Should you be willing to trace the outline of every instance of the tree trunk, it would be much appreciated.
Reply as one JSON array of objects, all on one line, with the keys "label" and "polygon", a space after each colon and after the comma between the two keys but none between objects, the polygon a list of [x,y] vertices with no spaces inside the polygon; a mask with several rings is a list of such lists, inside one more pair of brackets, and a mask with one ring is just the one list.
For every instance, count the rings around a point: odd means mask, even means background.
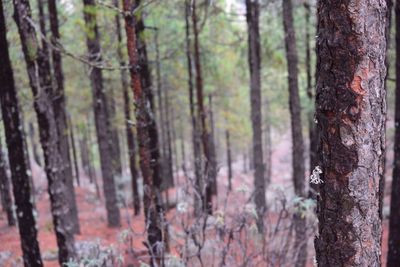
[{"label": "tree trunk", "polygon": [[[293,146],[292,149],[293,183],[296,196],[304,198],[306,197],[305,188],[305,173],[304,150],[304,146],[302,130],[301,113],[301,106],[299,94],[298,77],[298,59],[296,45],[296,39],[293,19],[292,0],[282,1],[283,5],[283,20],[285,36],[285,42],[287,62],[288,72],[289,96],[289,103],[291,120],[292,142]],[[306,265],[307,257],[307,252],[306,219],[300,211],[294,214],[295,240],[294,247],[297,251],[295,262],[295,267],[303,267]]]},{"label": "tree trunk", "polygon": [[3,208],[7,215],[7,221],[9,226],[14,226],[16,225],[16,221],[14,216],[13,207],[13,202],[11,196],[11,186],[9,178],[7,172],[7,165],[5,155],[4,155],[1,142],[0,143],[0,189],[2,201]]},{"label": "tree trunk", "polygon": [[37,240],[37,231],[35,223],[34,210],[33,204],[30,200],[31,196],[31,189],[29,179],[26,155],[24,152],[24,144],[20,116],[20,112],[9,53],[6,35],[6,24],[4,16],[3,1],[0,1],[0,61],[3,65],[0,69],[0,83],[3,87],[0,91],[0,98],[3,122],[4,126],[7,146],[9,153],[8,155],[11,173],[16,210],[22,252],[24,265],[26,267],[39,267],[43,266],[41,258],[39,244]]},{"label": "tree trunk", "polygon": [[231,191],[232,189],[232,165],[231,152],[230,139],[230,135],[228,130],[226,130],[226,138],[227,156],[227,164],[228,170],[227,174],[228,178],[228,190]]},{"label": "tree trunk", "polygon": [[[310,24],[311,10],[310,5],[308,1],[304,2],[306,25],[305,24],[306,29],[305,40],[306,47],[305,51],[306,55],[306,78],[307,96],[311,104],[315,104],[314,97],[312,81],[311,53],[310,42]],[[318,138],[316,130],[317,129],[315,125],[314,118],[314,109],[308,112],[309,136],[310,143],[309,146],[310,157],[309,168],[309,173],[311,173],[317,165],[317,150]]]},{"label": "tree trunk", "polygon": [[211,182],[212,193],[217,196],[218,192],[217,175],[217,157],[216,153],[217,149],[216,149],[215,128],[214,118],[213,105],[213,99],[211,94],[210,93],[208,97],[209,101],[209,114],[211,130],[209,135],[210,153],[211,161],[213,165],[212,168],[215,172],[212,177],[213,179]]},{"label": "tree trunk", "polygon": [[270,113],[270,105],[268,100],[266,96],[265,98],[265,119],[264,117],[265,125],[265,132],[264,136],[265,140],[264,148],[265,148],[264,152],[265,156],[265,174],[266,188],[270,185],[271,181],[272,173],[272,152],[271,131],[271,119],[269,115]]},{"label": "tree trunk", "polygon": [[[131,102],[129,96],[129,89],[128,74],[126,70],[122,69],[121,72],[121,80],[123,92],[124,104],[125,128],[128,147],[129,165],[131,174],[132,192],[132,196],[134,211],[134,215],[139,215],[141,207],[140,201],[140,197],[138,189],[138,180],[139,176],[136,164],[136,144],[132,125],[131,114]],[[125,65],[123,54],[122,32],[119,15],[116,15],[115,19],[118,36],[118,48],[117,52],[119,61],[121,66]],[[118,7],[118,0],[114,2],[114,6]]]},{"label": "tree trunk", "polygon": [[69,115],[68,117],[68,122],[69,134],[71,142],[72,152],[74,165],[76,180],[78,186],[80,186],[80,176],[78,162],[76,148],[75,141],[74,128],[71,120]]},{"label": "tree trunk", "polygon": [[393,176],[391,190],[390,216],[389,227],[389,236],[387,266],[392,267],[399,266],[400,262],[400,212],[399,208],[400,202],[400,198],[399,194],[400,190],[400,3],[398,0],[395,5],[396,45],[396,83],[395,116],[395,128],[394,151]]},{"label": "tree trunk", "polygon": [[263,220],[266,209],[265,186],[264,168],[262,140],[262,124],[261,101],[261,60],[260,45],[259,22],[259,5],[258,0],[246,0],[246,16],[248,28],[248,61],[250,73],[250,94],[251,110],[252,132],[253,145],[252,149],[254,169],[254,200],[258,216],[257,224],[258,230],[262,232],[264,227]]},{"label": "tree trunk", "polygon": [[[71,206],[71,215],[74,226],[74,233],[80,233],[80,229],[76,199],[73,181],[72,160],[71,162],[67,120],[65,99],[64,86],[64,78],[62,66],[62,60],[60,52],[54,49],[52,51],[52,58],[55,80],[55,88],[53,98],[53,104],[58,133],[59,133],[59,141],[58,145],[61,153],[63,165],[62,166],[68,188],[70,192],[69,197],[69,202]],[[52,44],[56,46],[60,38],[56,0],[48,0],[48,7]],[[44,0],[39,0],[40,2]]]},{"label": "tree trunk", "polygon": [[[115,179],[115,168],[111,162],[113,162],[113,144],[109,141],[113,140],[112,135],[108,100],[103,85],[103,81],[102,70],[98,67],[93,67],[90,73],[90,77],[93,99],[93,105],[96,129],[97,140],[99,148],[101,170],[103,181],[103,186],[104,196],[106,201],[107,219],[109,227],[116,227],[120,226],[120,212],[118,206]],[[96,11],[95,13],[96,6],[94,0],[83,0],[84,6],[84,18],[87,30],[87,47],[89,55],[89,60],[92,62],[101,63],[101,51],[99,34],[97,24]]]},{"label": "tree trunk", "polygon": [[203,204],[203,208],[205,213],[212,214],[212,183],[216,178],[216,165],[211,153],[210,134],[208,133],[207,122],[207,114],[204,105],[203,82],[200,54],[199,32],[198,23],[197,10],[196,0],[192,0],[192,24],[194,39],[194,62],[196,83],[197,113],[197,117],[200,118],[200,130],[204,156],[205,160],[205,197]]},{"label": "tree trunk", "polygon": [[170,89],[167,85],[164,90],[164,108],[165,108],[164,112],[166,117],[164,130],[166,131],[166,140],[165,138],[166,145],[166,149],[164,152],[165,158],[167,162],[166,167],[167,168],[166,172],[168,175],[168,179],[165,183],[165,190],[169,190],[167,189],[173,187],[174,183],[173,161],[172,140],[171,115],[171,109],[169,95],[169,89]]},{"label": "tree trunk", "polygon": [[53,108],[51,88],[46,87],[50,76],[49,69],[45,68],[47,55],[39,46],[35,30],[31,23],[31,12],[29,2],[25,0],[14,0],[14,18],[18,28],[26,63],[29,80],[34,99],[34,107],[37,115],[40,133],[40,138],[44,153],[45,163],[45,168],[48,180],[48,189],[51,201],[51,208],[55,233],[59,250],[59,261],[61,265],[67,262],[75,257],[74,238],[72,231],[74,225],[70,217],[70,205],[67,200],[69,199],[69,192],[62,169],[62,157],[58,146],[59,138],[55,113]]},{"label": "tree trunk", "polygon": [[140,0],[123,0],[123,9],[125,12],[125,26],[127,38],[127,46],[130,66],[140,66],[137,68],[130,68],[131,86],[134,95],[137,130],[137,134],[139,146],[140,162],[144,185],[143,203],[148,234],[147,239],[147,244],[151,260],[152,266],[159,265],[163,257],[163,248],[165,244],[165,235],[164,214],[160,197],[161,192],[160,187],[161,186],[157,129],[153,114],[154,110],[152,93],[151,93],[150,74],[147,63],[147,59],[146,48],[144,40],[139,40],[143,37],[144,24],[140,14],[131,14],[140,4]]},{"label": "tree trunk", "polygon": [[318,205],[319,236],[315,241],[318,266],[380,266],[381,242],[381,221],[379,213],[380,202],[379,195],[379,186],[383,168],[383,159],[385,144],[386,96],[384,81],[386,73],[385,60],[386,42],[385,37],[386,15],[386,2],[375,0],[366,2],[351,0],[349,1],[320,1],[318,8],[317,70],[316,117],[320,135],[319,157],[321,163],[323,183],[320,187],[320,197]]},{"label": "tree trunk", "polygon": [[188,78],[189,100],[190,109],[190,113],[192,128],[192,132],[194,171],[195,180],[194,189],[195,192],[194,197],[194,211],[195,215],[200,215],[202,208],[202,203],[204,203],[201,182],[202,182],[201,175],[202,162],[201,157],[201,148],[200,139],[198,135],[198,124],[195,111],[196,109],[194,101],[193,71],[192,60],[191,47],[190,26],[190,22],[191,4],[190,0],[185,0],[185,30],[186,52],[187,62]]},{"label": "tree trunk", "polygon": [[33,157],[37,165],[42,166],[42,165],[39,153],[37,148],[36,137],[34,126],[32,122],[29,122],[29,136],[31,144],[32,149]]}]

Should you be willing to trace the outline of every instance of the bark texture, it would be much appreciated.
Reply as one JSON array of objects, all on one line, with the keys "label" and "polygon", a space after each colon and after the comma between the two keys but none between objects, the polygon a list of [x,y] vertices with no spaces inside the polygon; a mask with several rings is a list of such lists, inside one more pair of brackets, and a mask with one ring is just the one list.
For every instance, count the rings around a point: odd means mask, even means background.
[{"label": "bark texture", "polygon": [[[98,67],[93,67],[90,73],[90,77],[93,99],[93,105],[95,121],[97,140],[99,147],[101,171],[102,175],[104,195],[106,203],[107,217],[108,225],[111,227],[116,227],[120,226],[120,213],[117,199],[115,179],[115,169],[113,165],[113,150],[111,142],[112,138],[112,134],[110,128],[110,117],[108,100],[103,85],[103,79],[102,70]],[[89,55],[89,60],[101,64],[102,59],[101,54],[101,49],[96,14],[95,0],[83,0],[84,6],[84,16],[86,27],[88,32],[86,42]]]},{"label": "bark texture", "polygon": [[144,29],[144,25],[141,16],[136,14],[131,13],[140,5],[140,1],[136,0],[123,0],[123,9],[126,13],[125,20],[125,27],[127,38],[127,45],[130,67],[131,85],[134,96],[137,131],[137,136],[139,145],[140,165],[143,178],[144,188],[143,203],[147,228],[147,243],[152,265],[157,265],[161,262],[165,245],[164,214],[160,197],[161,192],[160,188],[161,184],[159,165],[157,132],[157,128],[154,120],[153,111],[153,101],[151,93],[150,74],[147,64],[147,60],[144,40],[139,40],[140,36]]},{"label": "bark texture", "polygon": [[49,85],[48,80],[50,76],[49,70],[46,66],[46,52],[40,47],[37,39],[35,30],[31,23],[31,12],[29,2],[25,0],[14,0],[14,18],[17,25],[20,37],[27,68],[30,84],[34,98],[34,106],[37,116],[40,134],[40,139],[44,154],[45,164],[45,169],[48,181],[48,189],[50,198],[54,229],[56,236],[58,248],[59,260],[61,265],[67,262],[71,259],[75,258],[75,254],[73,230],[74,225],[70,217],[69,191],[62,170],[62,156],[60,152],[58,144],[59,140],[59,134],[57,130],[57,124],[52,102],[52,89]]},{"label": "bark texture", "polygon": [[[60,52],[54,49],[51,49],[52,55],[53,71],[55,79],[55,86],[52,99],[59,137],[58,145],[62,158],[62,168],[70,194],[68,195],[71,208],[71,215],[74,226],[74,233],[80,233],[80,228],[74,187],[73,180],[73,176],[72,163],[70,154],[69,133],[67,121],[66,106],[64,84],[64,76],[62,66],[62,60]],[[48,0],[48,10],[50,23],[51,39],[52,44],[56,46],[60,38],[57,7],[56,4],[56,0]]]},{"label": "bark texture", "polygon": [[23,134],[21,124],[20,112],[9,53],[6,35],[6,25],[3,7],[3,1],[0,1],[0,61],[2,65],[0,69],[0,83],[2,87],[0,91],[0,98],[2,114],[7,146],[9,153],[8,153],[16,210],[21,245],[24,267],[39,267],[43,266],[40,251],[39,244],[37,240],[37,234],[35,218],[33,213],[35,208],[30,200],[31,196],[31,189],[30,185],[26,155],[24,152],[24,147]]},{"label": "bark texture", "polygon": [[[122,69],[121,72],[121,82],[123,91],[124,105],[125,127],[127,142],[128,146],[129,166],[131,174],[132,194],[134,213],[137,216],[140,212],[141,206],[140,202],[140,198],[138,190],[138,180],[139,176],[137,168],[136,159],[136,143],[134,134],[133,130],[133,126],[131,116],[131,106],[132,102],[130,101],[129,92],[129,80],[128,74],[126,70]],[[118,47],[117,52],[120,63],[121,66],[125,65],[123,53],[122,32],[120,20],[119,15],[116,15],[115,19],[118,37]],[[114,6],[118,7],[118,0],[114,2]]]},{"label": "bark texture", "polygon": [[[286,0],[282,2],[283,4],[283,20],[285,36],[285,43],[288,73],[289,97],[289,104],[291,121],[292,143],[292,164],[293,168],[292,172],[292,176],[295,194],[300,197],[306,197],[305,190],[305,172],[304,149],[304,144],[302,131],[301,112],[301,106],[299,94],[298,77],[298,58],[296,44],[296,40],[293,17],[292,0]],[[306,218],[299,213],[294,215],[295,239],[294,248],[297,250],[295,262],[295,267],[300,267],[305,266],[307,258]]]},{"label": "bark texture", "polygon": [[257,209],[258,219],[257,224],[259,231],[263,231],[264,226],[263,219],[266,209],[264,165],[262,146],[262,126],[261,97],[261,61],[260,42],[259,19],[259,1],[246,0],[246,16],[248,28],[248,61],[250,73],[250,93],[251,111],[252,133],[252,149],[254,169],[254,186],[255,190],[254,195],[254,201]]},{"label": "bark texture", "polygon": [[381,221],[379,207],[380,181],[383,171],[383,159],[385,143],[386,96],[384,81],[386,73],[385,60],[386,45],[385,34],[387,9],[385,0],[360,1],[352,0],[319,1],[318,13],[316,117],[320,135],[319,158],[322,165],[322,178],[324,182],[320,187],[320,198],[318,204],[319,234],[315,241],[318,266],[380,266],[381,242]]}]

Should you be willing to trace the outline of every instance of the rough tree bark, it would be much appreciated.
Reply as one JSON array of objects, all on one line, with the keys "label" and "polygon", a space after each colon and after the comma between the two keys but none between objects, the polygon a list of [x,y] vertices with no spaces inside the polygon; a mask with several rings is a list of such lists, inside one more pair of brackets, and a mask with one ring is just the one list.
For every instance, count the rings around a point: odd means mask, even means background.
[{"label": "rough tree bark", "polygon": [[[98,67],[93,67],[90,72],[90,77],[93,99],[93,105],[95,121],[97,140],[99,145],[99,149],[104,196],[106,201],[107,219],[109,227],[116,227],[120,226],[120,211],[119,211],[116,191],[115,176],[115,169],[112,163],[113,161],[113,150],[111,146],[112,134],[110,128],[110,118],[108,101],[105,90],[103,86],[103,81],[102,70]],[[96,63],[101,64],[101,49],[96,14],[96,6],[94,0],[83,0],[84,6],[84,19],[88,33],[86,42],[89,55],[89,60]]]},{"label": "rough tree bark", "polygon": [[[64,87],[64,78],[62,66],[62,60],[60,52],[55,49],[52,49],[52,59],[55,81],[55,86],[52,99],[59,138],[58,144],[62,158],[62,169],[64,173],[67,185],[70,192],[68,196],[71,207],[71,215],[74,226],[74,233],[80,233],[80,228],[74,187],[73,180],[72,161],[71,161],[68,129],[65,98]],[[48,8],[51,36],[51,41],[53,45],[56,45],[60,38],[57,7],[55,0],[48,0]],[[43,0],[39,0],[40,3]]]},{"label": "rough tree bark", "polygon": [[21,124],[20,113],[15,85],[6,36],[6,25],[3,7],[3,1],[0,1],[0,61],[3,65],[0,69],[0,83],[3,87],[0,91],[0,98],[3,122],[4,126],[7,146],[9,153],[8,155],[11,173],[11,177],[15,202],[19,233],[21,242],[21,248],[23,255],[23,262],[25,267],[39,267],[43,266],[40,253],[39,244],[37,240],[37,231],[35,223],[34,210],[33,204],[30,200],[31,196],[31,189],[29,179],[26,155],[24,152],[24,144]]},{"label": "rough tree bark", "polygon": [[203,203],[203,211],[209,214],[213,213],[212,212],[212,181],[216,180],[216,165],[213,159],[211,152],[210,138],[207,125],[207,114],[204,105],[203,82],[200,52],[199,29],[198,25],[197,8],[196,0],[192,0],[192,24],[194,40],[194,65],[195,69],[196,89],[197,111],[197,116],[200,120],[199,130],[200,130],[204,156],[205,160],[205,169],[204,173],[205,179],[205,195]]},{"label": "rough tree bark", "polygon": [[[283,4],[283,21],[285,36],[285,42],[288,74],[289,96],[289,104],[291,121],[292,143],[292,164],[293,168],[292,173],[292,177],[296,196],[306,198],[305,185],[305,172],[304,149],[304,144],[302,131],[301,112],[301,106],[299,94],[298,77],[298,58],[296,44],[296,40],[293,17],[292,4],[292,0],[286,0],[282,2]],[[306,218],[299,213],[294,214],[294,225],[296,233],[294,247],[297,251],[295,262],[295,267],[302,267],[306,265],[307,253]]]},{"label": "rough tree bark", "polygon": [[258,0],[246,0],[246,16],[248,28],[248,60],[250,75],[250,94],[251,110],[252,132],[252,149],[254,169],[254,200],[258,216],[257,226],[259,231],[263,231],[264,225],[263,220],[266,209],[265,186],[264,168],[262,140],[262,126],[261,97],[261,59],[260,44],[259,21],[259,4]]},{"label": "rough tree bark", "polygon": [[3,152],[1,141],[0,142],[0,190],[3,209],[5,210],[7,217],[7,221],[9,226],[14,226],[16,225],[16,221],[14,216],[13,207],[13,202],[11,196],[11,186],[9,178],[7,172],[7,166],[5,154]]},{"label": "rough tree bark", "polygon": [[201,188],[202,188],[201,169],[202,164],[201,155],[201,146],[198,128],[198,122],[196,116],[196,109],[194,101],[193,71],[191,40],[190,27],[191,4],[190,0],[185,0],[185,35],[186,51],[188,78],[189,103],[190,109],[190,115],[192,127],[193,158],[194,176],[195,181],[194,186],[195,193],[194,196],[194,211],[195,215],[200,215],[202,208],[202,203],[204,203],[203,196]]},{"label": "rough tree bark", "polygon": [[129,58],[131,82],[131,86],[134,96],[138,143],[139,143],[140,164],[144,185],[143,205],[144,209],[147,228],[147,243],[152,265],[159,265],[163,257],[166,235],[164,221],[164,213],[160,196],[161,192],[160,188],[161,184],[160,173],[157,129],[153,114],[153,108],[150,79],[150,73],[147,64],[147,58],[144,40],[139,40],[140,36],[144,29],[143,21],[140,14],[132,14],[140,4],[140,0],[123,0],[123,9],[125,13],[125,27],[127,38],[127,46]]},{"label": "rough tree bark", "polygon": [[396,1],[395,9],[396,41],[396,87],[395,110],[395,127],[394,152],[393,175],[391,191],[390,216],[389,227],[389,236],[387,266],[392,267],[399,266],[400,262],[400,211],[399,207],[400,203],[400,198],[399,194],[400,190],[400,2]]},{"label": "rough tree bark", "polygon": [[330,0],[319,2],[318,9],[316,105],[316,118],[320,136],[319,157],[323,173],[321,177],[324,183],[320,187],[320,198],[318,204],[319,234],[315,241],[318,266],[380,266],[381,243],[380,192],[379,181],[383,172],[383,159],[385,143],[386,96],[384,81],[386,73],[385,61],[386,43],[385,37],[386,15],[386,0],[361,1],[353,0]]},{"label": "rough tree bark", "polygon": [[47,56],[40,46],[36,37],[36,33],[35,29],[31,23],[31,13],[29,1],[25,0],[14,0],[14,19],[18,27],[20,37],[30,83],[34,99],[34,106],[37,116],[40,134],[40,139],[44,153],[45,163],[45,169],[48,181],[48,190],[51,202],[51,209],[58,247],[59,261],[62,265],[75,257],[73,229],[74,225],[70,217],[69,190],[64,178],[62,170],[62,156],[58,147],[59,137],[55,113],[53,108],[52,99],[52,88],[47,87],[50,74],[47,68],[44,67]]},{"label": "rough tree bark", "polygon": [[[127,71],[123,68],[121,71],[121,80],[123,92],[124,104],[125,128],[128,147],[129,165],[130,170],[131,174],[132,192],[133,205],[134,209],[134,214],[139,215],[141,207],[140,201],[140,197],[138,189],[138,179],[139,177],[136,162],[136,145],[131,117],[131,103],[129,95],[129,79]],[[122,32],[119,14],[118,13],[115,17],[118,39],[118,47],[117,52],[119,61],[121,66],[125,65],[123,53]],[[119,7],[118,0],[113,2],[116,7]]]}]

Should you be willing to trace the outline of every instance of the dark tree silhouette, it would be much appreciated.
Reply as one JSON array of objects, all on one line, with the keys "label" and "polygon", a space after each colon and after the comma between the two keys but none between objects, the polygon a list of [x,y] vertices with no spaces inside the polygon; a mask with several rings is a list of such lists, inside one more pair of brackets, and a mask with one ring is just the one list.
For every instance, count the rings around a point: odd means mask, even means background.
[{"label": "dark tree silhouette", "polygon": [[263,231],[264,225],[263,220],[266,209],[265,189],[264,164],[262,146],[262,124],[261,101],[261,63],[260,42],[259,19],[259,1],[246,0],[246,16],[248,28],[248,61],[250,73],[250,96],[251,110],[252,132],[252,150],[253,158],[249,162],[253,162],[255,171],[254,174],[254,186],[255,190],[254,195],[254,201],[257,209],[258,219],[257,224],[259,231]]}]

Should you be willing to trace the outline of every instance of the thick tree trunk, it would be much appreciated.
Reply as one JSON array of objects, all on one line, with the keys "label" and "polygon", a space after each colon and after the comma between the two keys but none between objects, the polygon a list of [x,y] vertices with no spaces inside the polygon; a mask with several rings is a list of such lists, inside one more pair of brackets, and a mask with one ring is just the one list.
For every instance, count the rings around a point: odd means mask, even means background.
[{"label": "thick tree trunk", "polygon": [[135,109],[137,128],[137,134],[139,146],[140,162],[144,185],[143,203],[148,234],[147,238],[147,242],[152,265],[159,265],[163,257],[166,234],[164,222],[164,213],[160,196],[161,191],[160,188],[161,184],[157,129],[153,114],[154,110],[152,94],[151,93],[150,74],[147,63],[146,49],[144,41],[139,39],[143,37],[144,24],[140,14],[131,14],[140,4],[140,0],[123,0],[123,8],[125,12],[125,26],[127,38],[127,46],[130,66],[140,66],[131,68],[130,67],[131,85],[135,101]]},{"label": "thick tree trunk", "polygon": [[194,61],[196,84],[197,112],[197,116],[200,120],[200,130],[204,156],[205,158],[205,198],[203,204],[203,211],[211,215],[212,211],[212,181],[216,180],[216,165],[214,159],[211,152],[210,135],[208,131],[207,122],[207,114],[204,105],[203,82],[200,54],[199,29],[198,26],[197,7],[196,0],[192,0],[192,24],[194,39]]},{"label": "thick tree trunk", "polygon": [[[136,162],[136,144],[133,129],[131,117],[131,103],[129,96],[129,89],[128,74],[126,70],[122,69],[121,72],[121,80],[123,92],[124,104],[125,128],[128,147],[129,165],[130,170],[131,174],[132,194],[133,205],[134,209],[134,214],[139,215],[141,207],[140,201],[140,197],[138,189],[138,179],[139,177]],[[121,66],[125,65],[123,54],[122,32],[119,15],[116,15],[115,19],[118,37],[118,48],[117,52],[119,61]],[[118,0],[114,2],[114,6],[118,7]]]},{"label": "thick tree trunk", "polygon": [[[90,78],[93,97],[93,103],[97,140],[99,147],[100,161],[103,184],[103,188],[106,204],[108,227],[116,227],[120,226],[120,212],[118,207],[118,203],[116,190],[115,177],[116,173],[113,164],[113,150],[111,140],[113,141],[110,122],[109,105],[105,90],[103,87],[103,81],[102,70],[94,66],[90,73]],[[84,17],[88,33],[87,34],[87,45],[90,61],[100,63],[101,61],[101,51],[99,34],[97,24],[95,0],[83,0],[84,6]]]},{"label": "thick tree trunk", "polygon": [[7,172],[7,165],[5,156],[3,152],[1,141],[0,142],[0,192],[3,208],[5,211],[7,215],[7,221],[9,226],[14,226],[16,225],[16,221],[14,216],[13,207],[13,202],[11,196],[11,186],[9,178]]},{"label": "thick tree trunk", "polygon": [[400,209],[399,211],[400,199],[399,193],[400,191],[400,2],[397,0],[395,7],[396,42],[396,83],[395,116],[394,163],[393,175],[391,191],[390,216],[389,229],[389,234],[387,266],[392,267],[399,266],[400,262]]},{"label": "thick tree trunk", "polygon": [[227,174],[228,178],[228,190],[231,191],[232,189],[232,176],[233,178],[232,169],[232,161],[231,152],[230,139],[230,135],[228,130],[226,130],[226,139],[227,157],[227,166],[228,170]]},{"label": "thick tree trunk", "polygon": [[261,101],[261,59],[260,44],[259,21],[259,5],[258,0],[246,0],[246,16],[248,28],[248,61],[250,73],[250,94],[251,110],[252,132],[252,139],[253,143],[252,149],[254,169],[254,200],[258,216],[257,226],[259,231],[263,231],[264,226],[263,222],[264,214],[266,210],[265,185],[264,166],[262,140],[262,124]]},{"label": "thick tree trunk", "polygon": [[323,183],[320,187],[320,198],[318,204],[319,236],[315,241],[318,266],[380,266],[381,243],[380,192],[380,181],[383,171],[383,159],[385,143],[386,97],[384,82],[386,73],[385,60],[386,42],[385,37],[386,15],[386,4],[384,0],[363,1],[349,0],[338,1],[320,1],[318,8],[317,70],[316,117],[320,135],[319,157],[321,162]]},{"label": "thick tree trunk", "polygon": [[52,87],[48,88],[48,80],[50,76],[49,69],[45,68],[47,55],[39,46],[35,30],[31,23],[31,12],[29,2],[25,0],[14,0],[14,18],[18,28],[27,68],[30,84],[34,99],[34,107],[37,115],[40,133],[40,140],[43,148],[45,161],[45,168],[48,180],[48,187],[51,203],[51,210],[53,217],[53,221],[59,252],[59,261],[61,265],[74,258],[75,254],[73,230],[74,224],[70,217],[70,205],[68,201],[70,193],[62,170],[62,156],[59,149],[59,134],[57,130],[57,123],[52,101]]},{"label": "thick tree trunk", "polygon": [[26,155],[24,152],[24,145],[19,106],[16,92],[6,36],[6,25],[3,7],[3,1],[0,1],[0,61],[3,65],[0,69],[0,83],[3,87],[0,91],[0,98],[3,122],[4,126],[7,146],[9,153],[8,155],[11,173],[16,210],[22,252],[24,265],[26,267],[39,267],[43,266],[40,253],[39,244],[37,240],[37,231],[35,223],[34,210],[33,204],[30,200],[31,196],[31,189],[29,179]]},{"label": "thick tree trunk", "polygon": [[[53,103],[56,122],[59,135],[59,143],[58,143],[62,158],[62,167],[68,188],[70,192],[69,198],[69,202],[71,206],[71,215],[74,225],[74,233],[80,233],[80,228],[74,187],[73,182],[73,178],[72,163],[70,155],[69,137],[68,130],[65,99],[64,88],[64,78],[62,66],[62,60],[60,52],[54,49],[52,51],[52,58],[55,80],[55,88],[52,99]],[[58,18],[57,8],[55,0],[48,0],[48,6],[52,44],[56,45],[60,38]]]},{"label": "thick tree trunk", "polygon": [[190,0],[185,0],[185,30],[186,52],[187,61],[188,79],[189,102],[190,108],[190,113],[192,128],[193,155],[193,163],[195,180],[194,187],[195,192],[194,197],[194,211],[195,215],[200,215],[202,208],[202,203],[204,203],[202,189],[201,169],[202,164],[201,155],[201,147],[199,134],[198,129],[198,122],[196,116],[196,109],[194,101],[193,71],[192,56],[191,47],[190,26],[190,22],[191,4]]},{"label": "thick tree trunk", "polygon": [[[297,196],[305,198],[306,197],[305,186],[305,173],[304,150],[304,146],[302,130],[301,113],[301,106],[299,94],[298,77],[298,58],[296,44],[296,40],[293,17],[292,4],[292,0],[286,0],[282,2],[283,4],[283,20],[285,36],[285,42],[287,62],[288,72],[289,96],[289,103],[291,120],[292,142],[292,156],[293,176],[294,191]],[[306,266],[307,254],[306,218],[300,214],[302,212],[297,212],[294,216],[294,225],[296,233],[294,247],[297,251],[296,251],[295,267],[302,267]]]}]

